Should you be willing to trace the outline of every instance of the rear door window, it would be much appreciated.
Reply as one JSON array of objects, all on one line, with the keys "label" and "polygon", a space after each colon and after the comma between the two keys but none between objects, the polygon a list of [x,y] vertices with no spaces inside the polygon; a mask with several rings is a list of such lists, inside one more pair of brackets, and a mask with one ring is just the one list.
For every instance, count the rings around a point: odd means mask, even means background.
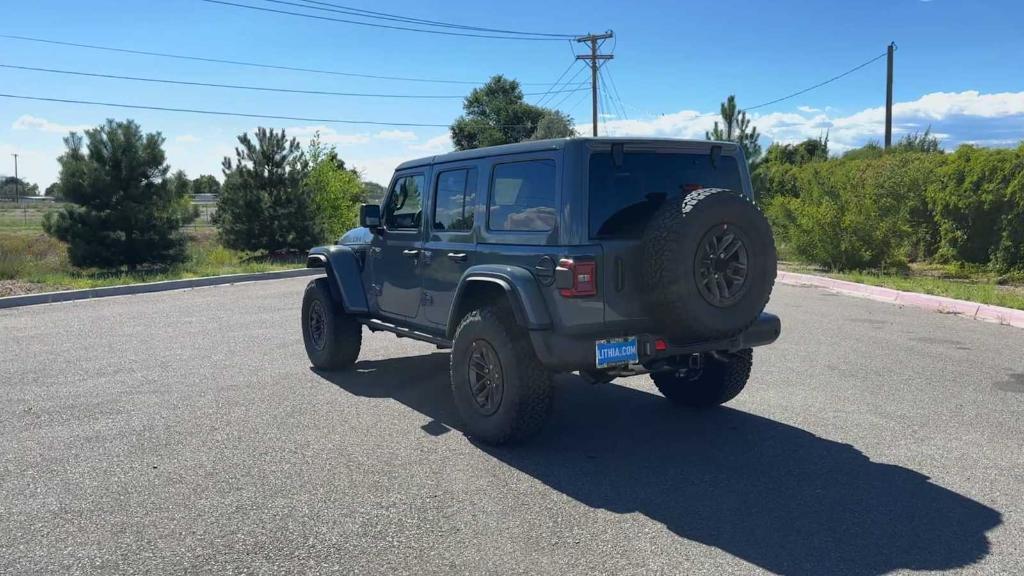
[{"label": "rear door window", "polygon": [[549,231],[554,229],[557,215],[555,204],[556,189],[555,162],[551,160],[533,160],[495,165],[493,172],[488,220],[489,229],[499,231]]},{"label": "rear door window", "polygon": [[621,165],[615,166],[611,152],[591,153],[589,171],[589,225],[591,238],[640,237],[656,209],[669,197],[685,194],[700,188],[724,188],[743,193],[740,174],[735,157],[721,155],[712,166],[710,154],[640,152],[627,152],[623,156]]}]

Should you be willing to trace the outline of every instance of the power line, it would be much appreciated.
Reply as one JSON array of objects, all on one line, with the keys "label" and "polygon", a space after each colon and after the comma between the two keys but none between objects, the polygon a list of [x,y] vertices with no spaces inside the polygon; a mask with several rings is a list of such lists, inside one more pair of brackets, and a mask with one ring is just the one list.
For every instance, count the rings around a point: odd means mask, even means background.
[{"label": "power line", "polygon": [[[328,6],[335,9],[329,11],[370,18],[376,18],[384,20],[426,25],[440,27],[506,34],[553,37],[565,39],[575,37],[575,34],[559,34],[532,32],[528,32],[463,25],[439,21],[416,18],[381,12],[372,11],[334,3],[315,0],[300,0],[310,8],[327,10],[323,8],[316,8],[316,6]],[[265,1],[289,4],[288,2],[277,2],[277,0],[263,0]],[[292,4],[298,6],[303,4]]]},{"label": "power line", "polygon": [[767,106],[790,99],[831,83],[861,69],[878,60],[887,57],[887,53],[883,53],[855,67],[833,77],[827,80],[780,98],[779,98],[743,109],[748,111]]},{"label": "power line", "polygon": [[625,108],[618,91],[613,77],[612,77],[610,65],[604,75],[608,78],[611,88],[615,98],[618,103],[619,108],[624,118],[628,120],[628,115],[626,112]]},{"label": "power line", "polygon": [[[513,36],[509,35],[480,34],[467,32],[459,32],[440,30],[434,30],[351,20],[319,15],[302,13],[257,6],[236,3],[223,0],[199,0],[204,2],[271,13],[295,16],[313,19],[359,25],[369,27],[443,35],[492,39],[542,41],[562,41],[563,38]],[[285,3],[280,0],[272,0],[281,3]]]},{"label": "power line", "polygon": [[[0,93],[0,98],[77,104],[108,107],[168,112],[189,113],[207,115],[293,121],[319,123],[400,127],[441,127],[448,128],[450,124],[406,122],[394,122],[342,119],[302,117],[291,116],[219,111],[196,109],[127,104],[34,96]],[[497,125],[501,128],[527,127],[527,124]]]},{"label": "power line", "polygon": [[[888,53],[883,53],[871,59],[848,70],[819,83],[792,93],[782,97],[778,98],[752,106],[740,109],[740,111],[749,111],[764,107],[784,101],[806,93],[836,81],[857,71],[882,58],[887,57]],[[719,112],[700,114],[690,117],[689,120],[694,120],[702,118],[720,116]]]},{"label": "power line", "polygon": [[[579,76],[579,75],[587,70],[587,66],[582,66],[578,68],[576,73],[568,80],[567,84],[570,84],[576,80]],[[558,102],[547,107],[557,109],[563,102],[569,98],[569,95],[567,95],[562,97]],[[578,60],[574,60],[574,62],[578,62]]]},{"label": "power line", "polygon": [[[233,65],[260,68],[329,75],[395,81],[471,85],[480,85],[486,83],[482,81],[471,81],[413,77],[378,75],[330,70],[289,66],[196,56],[146,51],[54,40],[14,35],[0,34],[0,38],[39,43],[138,55]],[[520,82],[521,85],[551,86],[549,83]]]},{"label": "power line", "polygon": [[546,99],[548,95],[552,93],[555,87],[557,87],[560,82],[576,63],[575,61],[572,61],[566,69],[562,73],[555,82],[536,102],[538,106]]},{"label": "power line", "polygon": [[[405,99],[463,99],[465,95],[438,95],[366,93],[311,90],[256,86],[165,79],[107,74],[5,64],[0,63],[0,68],[32,71],[58,74],[121,80],[178,85],[259,91],[301,94],[353,97],[398,98]],[[566,90],[550,91],[547,93],[578,92],[587,88],[575,88]],[[542,92],[523,94],[531,96],[542,94]]]}]

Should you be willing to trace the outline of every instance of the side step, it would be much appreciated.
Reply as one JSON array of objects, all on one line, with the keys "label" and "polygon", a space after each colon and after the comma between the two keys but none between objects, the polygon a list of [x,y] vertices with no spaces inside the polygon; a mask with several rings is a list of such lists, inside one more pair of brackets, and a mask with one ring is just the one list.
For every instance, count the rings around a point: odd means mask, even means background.
[{"label": "side step", "polygon": [[367,318],[363,318],[358,320],[374,332],[381,331],[385,331],[393,333],[400,337],[405,337],[434,344],[440,349],[450,349],[452,346],[452,342],[444,338],[416,331],[406,327],[388,323],[382,321],[377,319]]}]

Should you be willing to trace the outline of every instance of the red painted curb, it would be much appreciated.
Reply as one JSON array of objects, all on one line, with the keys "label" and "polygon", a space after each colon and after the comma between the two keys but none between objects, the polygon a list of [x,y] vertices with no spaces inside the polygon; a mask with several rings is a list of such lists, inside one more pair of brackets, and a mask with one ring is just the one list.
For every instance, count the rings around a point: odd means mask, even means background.
[{"label": "red painted curb", "polygon": [[838,293],[937,312],[958,315],[978,320],[1016,327],[1024,329],[1024,311],[945,297],[897,290],[813,275],[790,272],[778,272],[777,283],[799,286],[812,286],[827,289]]}]

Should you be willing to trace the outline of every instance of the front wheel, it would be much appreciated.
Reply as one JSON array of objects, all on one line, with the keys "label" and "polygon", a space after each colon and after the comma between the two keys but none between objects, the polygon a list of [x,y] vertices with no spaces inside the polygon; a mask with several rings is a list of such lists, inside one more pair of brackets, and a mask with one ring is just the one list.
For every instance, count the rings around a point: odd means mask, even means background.
[{"label": "front wheel", "polygon": [[551,405],[551,375],[537,359],[527,335],[517,324],[505,308],[489,307],[469,313],[457,327],[450,362],[451,383],[454,403],[461,416],[469,435],[489,444],[497,445],[524,439],[538,432],[548,417]]},{"label": "front wheel", "polygon": [[675,404],[700,408],[704,408],[723,404],[735,398],[744,388],[748,380],[752,365],[752,349],[747,348],[731,354],[703,354],[701,367],[674,371],[652,373],[652,379],[657,388],[664,396]]},{"label": "front wheel", "polygon": [[308,283],[303,298],[301,316],[303,337],[306,351],[310,361],[315,368],[326,370],[335,370],[349,367],[355,363],[361,349],[362,326],[356,319],[344,312],[331,296],[330,287],[327,278],[318,278]]}]

